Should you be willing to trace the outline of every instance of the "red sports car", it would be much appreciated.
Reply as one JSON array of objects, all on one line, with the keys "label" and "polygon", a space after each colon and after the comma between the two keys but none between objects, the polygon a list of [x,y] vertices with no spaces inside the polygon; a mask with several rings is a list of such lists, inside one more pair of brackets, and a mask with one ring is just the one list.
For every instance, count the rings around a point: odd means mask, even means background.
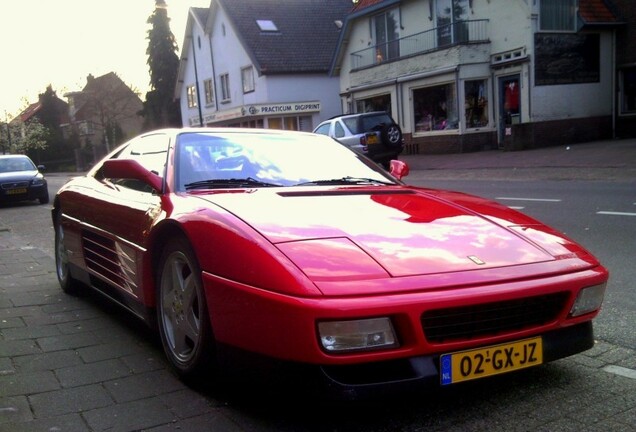
[{"label": "red sports car", "polygon": [[367,389],[420,385],[447,385],[534,366],[589,349],[594,344],[592,322],[602,304],[609,273],[588,251],[548,226],[505,206],[466,194],[407,186],[400,179],[409,172],[403,161],[391,162],[391,173],[328,137],[306,133],[245,129],[200,129],[159,130],[142,135],[117,148],[84,176],[71,180],[56,194],[52,212],[55,229],[57,274],[63,291],[72,292],[92,286],[151,324],[156,320],[167,358],[182,378],[192,378],[240,356],[282,364],[313,370],[327,388],[353,397]]}]

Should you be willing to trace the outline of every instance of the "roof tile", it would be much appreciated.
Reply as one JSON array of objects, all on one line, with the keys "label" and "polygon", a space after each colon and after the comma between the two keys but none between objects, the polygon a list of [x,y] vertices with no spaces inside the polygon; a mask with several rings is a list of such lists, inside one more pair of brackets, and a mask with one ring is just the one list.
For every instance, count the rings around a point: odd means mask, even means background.
[{"label": "roof tile", "polygon": [[[328,72],[332,56],[338,41],[340,28],[336,25],[335,20],[344,21],[352,6],[351,0],[218,0],[232,21],[245,46],[254,56],[260,73],[267,74],[298,73],[315,73]],[[262,32],[256,22],[257,19],[273,21],[278,28],[277,32]]]},{"label": "roof tile", "polygon": [[587,24],[617,23],[617,19],[608,7],[604,0],[579,0],[579,14],[582,20]]}]

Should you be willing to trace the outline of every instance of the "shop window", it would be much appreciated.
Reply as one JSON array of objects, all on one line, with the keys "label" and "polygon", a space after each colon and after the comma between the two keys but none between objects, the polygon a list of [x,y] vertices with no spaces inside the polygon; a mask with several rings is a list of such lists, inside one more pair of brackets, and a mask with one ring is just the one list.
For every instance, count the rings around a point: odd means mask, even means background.
[{"label": "shop window", "polygon": [[268,118],[268,129],[280,129],[298,131],[305,131],[309,132],[313,130],[311,116],[289,116],[280,118],[276,117],[272,117]]},{"label": "shop window", "polygon": [[311,116],[300,116],[298,117],[299,129],[301,131],[308,132],[312,132],[313,130],[313,121]]},{"label": "shop window", "polygon": [[540,5],[540,29],[543,31],[569,31],[571,32],[576,30],[576,4],[577,0],[541,0]]},{"label": "shop window", "polygon": [[282,118],[268,118],[268,128],[271,129],[283,129],[283,125]]},{"label": "shop window", "polygon": [[625,69],[620,72],[621,86],[621,114],[636,114],[636,67]]},{"label": "shop window", "polygon": [[363,99],[356,100],[356,112],[360,113],[376,111],[385,111],[391,113],[391,98],[389,94],[377,96]]},{"label": "shop window", "polygon": [[188,107],[190,108],[194,108],[198,106],[197,101],[196,91],[196,87],[193,85],[191,85],[187,87],[187,97]]},{"label": "shop window", "polygon": [[413,90],[413,104],[415,127],[415,132],[426,132],[458,129],[458,114],[456,98],[456,89],[454,84],[447,84],[437,86],[422,88]]},{"label": "shop window", "polygon": [[255,120],[251,120],[242,122],[236,126],[246,128],[263,128],[264,124],[263,119],[257,119]]},{"label": "shop window", "polygon": [[488,98],[486,88],[486,80],[473,80],[471,81],[466,81],[464,86],[465,94],[465,110],[466,128],[479,128],[487,126],[489,122],[488,115]]}]

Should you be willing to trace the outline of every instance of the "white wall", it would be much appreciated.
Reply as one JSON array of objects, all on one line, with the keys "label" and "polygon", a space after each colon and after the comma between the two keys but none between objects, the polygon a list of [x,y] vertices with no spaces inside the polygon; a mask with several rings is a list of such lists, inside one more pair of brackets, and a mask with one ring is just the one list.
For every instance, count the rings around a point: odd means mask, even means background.
[{"label": "white wall", "polygon": [[[197,49],[196,54],[202,115],[204,119],[209,114],[239,109],[251,105],[317,101],[321,104],[321,112],[306,114],[312,116],[313,127],[326,118],[341,114],[339,95],[339,77],[329,77],[327,73],[321,74],[286,75],[269,75],[259,76],[256,68],[254,68],[255,91],[243,93],[241,70],[246,67],[253,66],[251,58],[241,43],[236,31],[222,8],[218,7],[217,12],[212,23],[212,38],[199,26],[195,25],[193,41]],[[191,48],[186,55],[188,59],[184,72],[184,81],[181,92],[181,108],[184,125],[189,125],[192,118],[198,125],[199,113],[198,108],[187,108],[187,87],[195,83],[194,63]],[[216,104],[205,105],[204,80],[214,78]],[[229,76],[231,97],[229,101],[222,101],[221,83],[219,77],[226,72]],[[201,37],[201,47],[198,46],[198,37]]]}]

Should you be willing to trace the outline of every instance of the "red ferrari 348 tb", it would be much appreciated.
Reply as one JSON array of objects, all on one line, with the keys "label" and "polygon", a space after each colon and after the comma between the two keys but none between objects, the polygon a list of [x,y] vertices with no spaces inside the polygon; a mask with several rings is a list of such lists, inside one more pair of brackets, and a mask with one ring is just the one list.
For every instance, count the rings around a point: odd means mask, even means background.
[{"label": "red ferrari 348 tb", "polygon": [[328,137],[305,133],[264,130],[202,129],[159,130],[142,135],[117,148],[84,176],[73,179],[59,190],[53,206],[57,274],[63,291],[72,292],[92,286],[150,323],[156,322],[167,358],[182,378],[197,376],[238,355],[311,370],[330,389],[354,396],[364,390],[407,385],[447,385],[538,365],[589,349],[594,344],[592,322],[602,304],[609,273],[588,251],[552,228],[502,205],[461,193],[408,186],[400,180],[409,170],[402,161],[391,162],[391,173]]}]

